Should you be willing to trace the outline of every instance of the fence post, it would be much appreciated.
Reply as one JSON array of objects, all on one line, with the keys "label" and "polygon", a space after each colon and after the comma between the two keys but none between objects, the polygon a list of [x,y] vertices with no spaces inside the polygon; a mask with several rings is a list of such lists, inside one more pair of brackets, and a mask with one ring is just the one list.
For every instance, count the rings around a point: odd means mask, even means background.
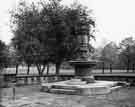
[{"label": "fence post", "polygon": [[135,69],[134,68],[135,65],[133,63],[132,68],[132,70],[133,74]]},{"label": "fence post", "polygon": [[112,64],[110,64],[110,72],[112,75]]},{"label": "fence post", "polygon": [[11,88],[13,89],[13,98],[11,99],[15,100],[15,96],[16,92],[15,87]]},{"label": "fence post", "polygon": [[11,88],[12,86],[12,91],[13,95],[12,93],[12,99],[15,100],[16,94],[16,90],[15,85],[17,84],[13,83],[12,82]]},{"label": "fence post", "polygon": [[104,75],[104,61],[102,64],[102,72]]},{"label": "fence post", "polygon": [[128,61],[127,68],[127,73],[129,73],[129,63]]}]

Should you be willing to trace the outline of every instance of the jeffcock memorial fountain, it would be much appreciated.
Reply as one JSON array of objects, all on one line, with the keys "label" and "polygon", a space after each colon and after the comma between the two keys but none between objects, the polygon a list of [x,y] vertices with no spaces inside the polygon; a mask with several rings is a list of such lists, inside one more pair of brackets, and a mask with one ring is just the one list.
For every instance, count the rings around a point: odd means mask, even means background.
[{"label": "jeffcock memorial fountain", "polygon": [[115,81],[103,81],[95,80],[93,75],[92,74],[92,69],[96,64],[99,61],[93,60],[90,57],[90,53],[88,48],[89,42],[89,40],[88,35],[78,35],[77,38],[79,45],[78,54],[76,59],[68,62],[74,67],[75,73],[75,78],[74,78],[70,80],[56,82],[50,83],[42,83],[41,86],[43,90],[43,91],[53,93],[71,94],[84,95],[90,95],[101,94],[105,94],[109,93],[113,90],[118,88],[121,87],[116,84],[119,82]]}]

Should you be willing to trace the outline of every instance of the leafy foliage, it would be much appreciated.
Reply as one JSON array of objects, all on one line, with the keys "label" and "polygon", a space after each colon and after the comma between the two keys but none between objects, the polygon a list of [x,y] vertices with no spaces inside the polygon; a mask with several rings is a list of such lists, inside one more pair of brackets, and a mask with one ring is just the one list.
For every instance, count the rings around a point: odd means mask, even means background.
[{"label": "leafy foliage", "polygon": [[[5,43],[0,40],[0,69],[4,67],[5,66],[7,66],[8,66],[9,62],[8,55],[8,51],[7,46],[4,44]],[[3,65],[4,65],[4,66],[3,66]]]},{"label": "leafy foliage", "polygon": [[[115,67],[119,69],[120,68],[124,69],[126,68],[128,69],[134,66],[135,66],[135,41],[133,37],[126,37],[128,38],[124,38],[119,44],[120,45],[117,45],[113,42],[111,42],[107,44],[102,48],[100,48],[96,49],[96,53],[93,56],[93,58],[95,58],[104,62],[107,67],[110,65],[108,64],[113,64],[114,66],[112,67],[116,68]],[[100,63],[99,66],[102,66]]]},{"label": "leafy foliage", "polygon": [[134,64],[135,64],[135,39],[134,41],[132,37],[127,37],[129,38],[125,38],[125,39],[121,41],[120,45],[121,49],[120,47],[121,50],[120,57],[121,63],[122,61],[125,65]]},{"label": "leafy foliage", "polygon": [[106,45],[105,46],[101,52],[101,57],[100,58],[101,60],[106,62],[109,63],[116,63],[118,56],[117,58],[118,54],[118,49],[117,45],[113,42],[111,42]]},{"label": "leafy foliage", "polygon": [[[18,51],[20,55],[28,65],[33,63],[43,65],[49,62],[52,62],[56,64],[56,74],[57,72],[58,74],[60,65],[64,60],[68,60],[75,57],[76,53],[79,46],[78,45],[77,36],[80,35],[87,35],[89,36],[89,40],[94,37],[91,33],[91,28],[95,26],[95,22],[89,16],[89,14],[86,8],[85,8],[81,5],[75,4],[70,7],[64,6],[60,4],[60,0],[50,0],[49,4],[43,1],[40,1],[37,6],[33,3],[29,6],[26,6],[26,2],[20,3],[17,13],[15,10],[11,12],[13,27],[14,25],[13,30],[14,34],[13,43],[15,47]],[[92,47],[89,43],[89,50],[91,51]],[[40,10],[38,7],[41,7]]]}]

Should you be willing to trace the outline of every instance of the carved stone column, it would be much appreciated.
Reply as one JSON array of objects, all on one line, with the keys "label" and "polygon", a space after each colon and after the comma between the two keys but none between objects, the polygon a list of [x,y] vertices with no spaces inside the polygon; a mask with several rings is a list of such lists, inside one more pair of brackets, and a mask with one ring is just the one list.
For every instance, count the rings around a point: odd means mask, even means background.
[{"label": "carved stone column", "polygon": [[94,78],[91,73],[92,67],[96,65],[96,61],[90,59],[90,55],[88,47],[89,41],[89,40],[87,35],[78,35],[78,38],[77,39],[79,43],[79,47],[78,54],[76,59],[72,61],[70,61],[70,64],[74,66],[75,70],[75,71],[76,78],[79,78],[85,81],[87,81],[87,83],[89,83],[94,82]]}]

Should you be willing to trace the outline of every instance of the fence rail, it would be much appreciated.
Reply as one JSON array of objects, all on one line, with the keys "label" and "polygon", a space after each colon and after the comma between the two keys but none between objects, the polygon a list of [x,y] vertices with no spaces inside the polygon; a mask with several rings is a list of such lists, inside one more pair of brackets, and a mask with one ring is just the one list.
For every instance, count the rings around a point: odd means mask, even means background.
[{"label": "fence rail", "polygon": [[[123,73],[135,73],[135,67],[125,68],[127,67],[123,68],[125,67],[119,68],[114,68],[112,64],[107,65],[107,68],[103,63],[101,67],[97,67],[97,66],[93,68],[94,73],[103,73],[101,74],[108,73],[118,73],[116,72]],[[8,68],[8,66],[6,69],[6,66],[3,70],[3,73],[6,74],[13,74],[21,72],[19,73],[23,74],[21,73],[26,74],[27,74],[27,70],[28,70],[27,66],[13,66],[15,67],[10,68],[12,67]],[[66,73],[68,72],[69,74],[74,72],[72,67],[70,68],[68,68],[64,67],[66,68],[61,68],[62,73],[63,72],[67,72]],[[32,71],[33,74],[38,73],[37,68],[35,66],[31,66],[30,69],[30,74]],[[55,71],[55,66],[53,65],[54,66],[50,66],[49,69],[50,70],[49,73],[52,74],[52,71],[54,75]],[[46,70],[46,68],[44,73],[45,75]]]},{"label": "fence rail", "polygon": [[[14,82],[18,85],[35,84],[40,84],[42,82],[50,82],[59,81],[68,80],[72,78],[74,78],[75,74],[74,76],[74,69],[61,69],[60,72],[61,74],[58,76],[55,75],[55,71],[54,66],[52,70],[50,67],[50,75],[46,75],[45,72],[43,75],[39,75],[36,73],[35,75],[34,73],[27,75],[26,70],[27,72],[27,68],[26,66],[24,70],[23,68],[23,70],[17,67],[13,67],[15,68],[7,68],[3,69],[5,73],[7,69],[8,72],[3,74],[4,76],[4,80],[10,82]],[[129,69],[114,69],[112,64],[109,64],[108,69],[103,63],[103,67],[102,65],[101,69],[97,69],[96,66],[92,71],[93,74],[103,74],[102,77],[100,76],[99,78],[101,77],[101,78],[106,77],[103,75],[110,74],[110,75],[113,74],[119,75],[128,74],[126,75],[130,74],[134,74],[134,78],[135,76],[135,68],[133,67],[132,67]],[[23,76],[22,74],[16,74],[16,69],[18,69],[18,73],[21,72],[21,73],[24,72]],[[31,71],[34,72],[36,71],[34,70],[38,70],[37,69],[33,67],[32,69],[31,67]],[[10,73],[13,71],[15,73]],[[116,75],[117,80],[118,79]]]},{"label": "fence rail", "polygon": [[55,82],[60,81],[69,80],[75,77],[73,76],[75,75],[58,75],[60,76],[52,75],[20,75],[12,76],[14,75],[10,76],[12,75],[8,75],[4,77],[4,81],[7,83],[6,86],[8,86],[8,84],[13,83],[16,83],[16,85],[31,85],[38,84],[46,82]]}]

